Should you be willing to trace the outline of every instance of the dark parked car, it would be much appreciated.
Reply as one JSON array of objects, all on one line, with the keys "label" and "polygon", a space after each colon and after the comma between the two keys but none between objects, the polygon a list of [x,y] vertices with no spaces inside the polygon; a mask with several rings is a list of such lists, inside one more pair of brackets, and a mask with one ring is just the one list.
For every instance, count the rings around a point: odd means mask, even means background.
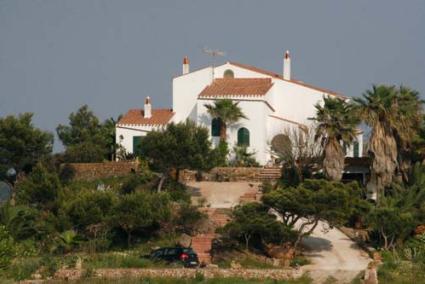
[{"label": "dark parked car", "polygon": [[169,248],[162,248],[154,250],[150,255],[150,259],[155,260],[159,260],[164,261],[168,263],[182,263],[186,267],[199,267],[199,262],[197,254],[193,250],[192,248],[176,247],[171,247]]}]

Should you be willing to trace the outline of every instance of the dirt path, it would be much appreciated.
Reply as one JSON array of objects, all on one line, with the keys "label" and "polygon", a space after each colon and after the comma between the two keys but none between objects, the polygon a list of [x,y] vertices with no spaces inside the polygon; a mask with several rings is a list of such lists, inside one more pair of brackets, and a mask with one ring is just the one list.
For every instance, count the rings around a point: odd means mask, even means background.
[{"label": "dirt path", "polygon": [[[366,269],[367,265],[371,260],[366,253],[362,250],[342,232],[335,228],[325,231],[323,229],[323,223],[320,223],[311,236],[305,238],[302,244],[305,249],[305,255],[310,259],[312,263],[302,267],[302,271],[308,271],[315,283],[323,283],[331,277],[336,279],[336,283],[350,283],[354,277]],[[191,182],[187,185],[190,187],[192,198],[195,202],[200,199],[205,199],[210,208],[231,208],[238,204],[244,195],[258,191],[259,183],[239,182]]]},{"label": "dirt path", "polygon": [[323,230],[324,223],[321,223],[315,230],[312,235],[306,238],[302,243],[306,250],[305,255],[310,259],[312,263],[303,267],[304,270],[308,271],[315,283],[323,283],[330,277],[337,279],[337,283],[349,283],[360,273],[366,269],[368,264],[371,260],[365,251],[359,248],[355,243],[339,230],[335,228],[327,230]]}]

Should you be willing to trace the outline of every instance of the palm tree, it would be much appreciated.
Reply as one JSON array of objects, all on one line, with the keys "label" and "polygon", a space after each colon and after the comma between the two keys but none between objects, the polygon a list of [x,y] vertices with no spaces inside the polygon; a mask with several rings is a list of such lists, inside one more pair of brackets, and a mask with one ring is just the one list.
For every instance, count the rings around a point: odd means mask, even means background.
[{"label": "palm tree", "polygon": [[375,85],[364,93],[362,98],[355,99],[358,105],[357,110],[360,117],[372,130],[369,145],[369,154],[372,158],[371,173],[371,179],[369,185],[370,189],[377,194],[377,198],[379,201],[379,196],[384,194],[384,189],[392,183],[397,170],[399,170],[400,154],[406,151],[410,146],[413,137],[417,134],[422,116],[422,103],[417,92],[402,86],[398,90],[395,86]]},{"label": "palm tree", "polygon": [[315,141],[320,140],[323,148],[324,159],[323,162],[323,166],[325,174],[328,179],[337,181],[341,180],[344,165],[345,153],[344,148],[352,144],[352,142],[356,139],[358,120],[353,114],[353,105],[337,98],[328,98],[324,97],[324,102],[323,107],[320,103],[316,104],[316,117],[312,119],[318,123],[316,130]]},{"label": "palm tree", "polygon": [[213,105],[207,104],[205,106],[209,114],[214,118],[219,119],[220,123],[220,140],[224,142],[226,141],[226,135],[227,127],[232,124],[243,118],[247,118],[243,113],[241,109],[238,105],[238,103],[234,103],[231,99],[221,99],[215,101]]}]

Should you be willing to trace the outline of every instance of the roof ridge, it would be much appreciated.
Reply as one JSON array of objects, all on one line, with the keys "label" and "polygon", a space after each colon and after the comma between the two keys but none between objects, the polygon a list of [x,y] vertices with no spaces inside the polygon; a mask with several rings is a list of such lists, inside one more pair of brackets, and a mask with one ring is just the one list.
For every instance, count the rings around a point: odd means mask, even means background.
[{"label": "roof ridge", "polygon": [[236,66],[256,72],[264,74],[270,76],[274,78],[280,79],[284,81],[300,85],[309,88],[324,92],[329,94],[332,95],[344,98],[348,98],[347,97],[337,92],[318,87],[308,84],[298,80],[293,79],[289,80],[283,78],[283,76],[277,73],[267,70],[251,65],[240,63],[233,61],[228,61],[228,63]]}]

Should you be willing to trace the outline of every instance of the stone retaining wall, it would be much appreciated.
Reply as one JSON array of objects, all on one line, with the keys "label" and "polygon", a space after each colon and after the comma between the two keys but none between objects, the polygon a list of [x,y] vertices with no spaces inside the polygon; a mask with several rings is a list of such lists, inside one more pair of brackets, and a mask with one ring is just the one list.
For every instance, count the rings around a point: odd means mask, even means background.
[{"label": "stone retaining wall", "polygon": [[[213,181],[260,181],[260,174],[264,168],[260,167],[215,167],[210,172],[206,173],[202,173],[202,180]],[[192,181],[196,180],[196,171],[184,170],[181,175],[181,179],[186,182],[188,181]]]},{"label": "stone retaining wall", "polygon": [[[92,276],[107,279],[134,278],[195,278],[197,274],[202,274],[206,278],[231,278],[254,279],[264,280],[262,279],[284,280],[293,279],[301,277],[303,273],[302,269],[223,269],[215,268],[195,269],[177,268],[155,269],[134,269],[98,269],[94,271]],[[56,273],[54,278],[66,280],[75,280],[80,278],[86,273],[82,270],[72,269],[61,269]]]},{"label": "stone retaining wall", "polygon": [[72,177],[72,179],[79,180],[92,180],[109,177],[124,176],[139,169],[139,162],[135,161],[120,161],[118,162],[89,163],[70,163],[61,165],[61,171],[68,171]]}]

